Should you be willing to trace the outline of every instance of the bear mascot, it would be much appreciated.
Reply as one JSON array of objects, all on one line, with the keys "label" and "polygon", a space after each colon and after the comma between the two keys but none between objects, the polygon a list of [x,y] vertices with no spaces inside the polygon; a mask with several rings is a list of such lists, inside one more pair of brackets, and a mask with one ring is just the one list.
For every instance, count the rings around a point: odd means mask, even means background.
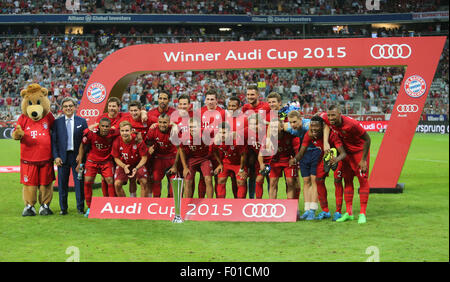
[{"label": "bear mascot", "polygon": [[55,178],[51,148],[51,129],[55,119],[53,115],[50,111],[50,101],[48,98],[48,90],[35,83],[34,82],[20,92],[22,99],[21,107],[22,113],[12,134],[13,139],[20,140],[20,181],[23,186],[23,198],[25,206],[21,216],[32,216],[36,215],[36,211],[34,207],[38,199],[40,204],[39,215],[49,215],[53,214],[49,207],[53,194],[53,182]]}]

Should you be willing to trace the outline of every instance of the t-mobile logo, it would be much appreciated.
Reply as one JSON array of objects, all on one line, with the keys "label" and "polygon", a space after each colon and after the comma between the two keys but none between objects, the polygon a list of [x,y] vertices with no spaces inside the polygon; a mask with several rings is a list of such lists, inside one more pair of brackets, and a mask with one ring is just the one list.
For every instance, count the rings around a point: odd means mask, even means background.
[{"label": "t-mobile logo", "polygon": [[38,133],[37,131],[30,131],[30,135],[31,135],[33,139],[36,139],[36,137]]},{"label": "t-mobile logo", "polygon": [[366,0],[366,9],[369,10],[380,10],[380,0]]},{"label": "t-mobile logo", "polygon": [[80,0],[66,0],[65,6],[67,10],[76,11],[80,10]]}]

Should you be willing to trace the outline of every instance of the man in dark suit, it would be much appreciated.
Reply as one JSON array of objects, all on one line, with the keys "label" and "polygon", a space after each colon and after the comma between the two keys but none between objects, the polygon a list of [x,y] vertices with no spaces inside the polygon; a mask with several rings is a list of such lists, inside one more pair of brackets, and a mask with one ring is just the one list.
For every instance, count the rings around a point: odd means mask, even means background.
[{"label": "man in dark suit", "polygon": [[58,179],[59,201],[61,210],[59,214],[63,215],[67,214],[68,204],[67,205],[68,191],[68,185],[70,174],[70,170],[72,170],[77,206],[78,213],[84,214],[84,192],[83,181],[78,180],[76,171],[77,163],[81,162],[82,156],[78,154],[82,141],[83,131],[88,127],[85,119],[74,114],[76,109],[76,99],[69,97],[67,97],[62,100],[61,106],[62,104],[63,115],[55,120],[52,130],[52,152],[55,163],[58,168]]}]

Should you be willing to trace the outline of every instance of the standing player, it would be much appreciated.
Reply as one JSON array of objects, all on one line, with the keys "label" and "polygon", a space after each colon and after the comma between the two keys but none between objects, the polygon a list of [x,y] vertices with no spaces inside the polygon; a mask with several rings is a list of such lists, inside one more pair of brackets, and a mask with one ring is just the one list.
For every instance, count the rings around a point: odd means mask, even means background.
[{"label": "standing player", "polygon": [[90,150],[87,154],[86,159],[84,184],[85,198],[88,208],[85,214],[86,218],[89,214],[92,195],[92,188],[95,178],[98,172],[103,177],[107,185],[107,194],[103,196],[115,197],[115,190],[113,181],[114,171],[114,165],[111,156],[112,145],[114,138],[119,135],[119,131],[111,129],[111,121],[107,118],[102,118],[99,123],[99,127],[97,131],[86,130],[82,140],[83,145],[79,153],[82,157],[86,150],[85,146],[90,146]]},{"label": "standing player", "polygon": [[[268,103],[260,101],[260,94],[257,85],[248,85],[246,92],[247,104],[244,104],[242,108],[242,112],[249,116],[253,114],[257,114],[262,117],[260,125],[262,125],[269,115],[271,109]],[[248,160],[249,175],[248,188],[250,196],[256,188],[256,180],[258,173],[258,171],[254,169],[257,164],[258,155],[253,155],[254,151],[249,151]]]},{"label": "standing player", "polygon": [[[178,148],[180,158],[183,168],[183,176],[185,180],[185,189],[184,198],[193,198],[194,190],[193,184],[196,170],[202,173],[205,181],[206,189],[206,196],[209,198],[213,198],[214,192],[212,183],[213,167],[209,156],[210,154],[210,147],[202,142],[201,133],[201,127],[200,122],[191,117],[189,125],[189,132],[190,134],[189,139],[182,143]],[[214,172],[217,174],[222,171],[221,159],[217,158],[219,165]]]},{"label": "standing player", "polygon": [[[208,90],[205,95],[205,106],[200,109],[201,117],[202,142],[207,146],[213,145],[212,144],[215,136],[219,130],[219,127],[222,122],[225,121],[225,110],[218,106],[218,93],[214,90]],[[204,183],[203,175],[201,175],[199,182],[198,188],[199,192],[199,198],[203,198],[205,191],[206,187]],[[213,167],[216,167],[220,164],[215,160],[214,156],[210,155]],[[217,190],[217,183],[218,181],[217,176],[214,176],[215,180],[215,190]],[[193,114],[196,116],[197,112]]]},{"label": "standing player", "polygon": [[[320,151],[314,146],[309,146],[306,150],[305,154],[299,163],[304,185],[304,191],[303,189],[305,212],[300,218],[301,219],[313,220],[315,217],[315,212],[318,208],[318,199],[316,181],[316,168],[320,158]],[[299,137],[301,143],[305,135],[309,128],[310,120],[302,118],[300,112],[296,111],[292,111],[288,113],[288,122],[284,124],[284,130],[295,136]]]},{"label": "standing player", "polygon": [[147,148],[144,142],[138,142],[136,137],[132,137],[132,127],[130,122],[126,121],[123,121],[119,124],[120,136],[114,140],[111,154],[117,166],[115,170],[114,181],[115,192],[118,197],[126,197],[125,193],[122,188],[123,185],[127,183],[128,180],[136,179],[139,181],[141,188],[141,197],[146,197],[148,193],[147,190],[147,170],[145,166],[147,159]]},{"label": "standing player", "polygon": [[[246,116],[242,113],[240,105],[242,104],[238,97],[232,96],[229,100],[227,105],[226,116],[226,122],[230,125],[231,129],[235,136],[245,136],[245,131],[247,127],[247,121]],[[238,185],[235,177],[231,176],[232,189],[234,197],[237,198]],[[238,138],[238,145],[244,145],[245,143],[244,138]],[[249,197],[254,199],[254,190],[249,192]]]},{"label": "standing player", "polygon": [[[278,115],[278,111],[280,111],[282,104],[282,100],[280,95],[276,92],[271,92],[267,97],[267,102],[272,112],[273,113],[277,113]],[[300,136],[291,133],[291,135],[296,136],[293,140],[292,146],[293,146],[295,152],[299,150],[300,144]],[[300,183],[298,177],[294,177],[293,181],[295,182],[296,187],[295,198],[297,198],[298,199],[300,195],[301,189]],[[267,121],[270,121],[271,116],[267,116]],[[297,169],[297,176],[298,174],[298,167]]]},{"label": "standing player", "polygon": [[213,153],[218,152],[219,156],[223,163],[223,170],[218,176],[218,182],[216,196],[218,198],[226,198],[226,182],[229,176],[236,179],[237,177],[237,197],[242,199],[246,198],[247,189],[246,184],[246,180],[247,174],[245,166],[246,158],[246,146],[242,145],[237,145],[236,137],[231,130],[229,125],[227,122],[223,122],[220,127],[219,134],[215,141],[218,141],[213,144],[211,149]]},{"label": "standing player", "polygon": [[[257,114],[253,114],[248,117],[248,122],[249,126],[247,131],[246,142],[248,149],[247,159],[247,163],[248,171],[251,170],[249,166],[251,165],[253,166],[252,170],[255,175],[254,176],[254,181],[255,185],[254,194],[257,199],[261,199],[263,195],[263,188],[264,180],[265,176],[260,173],[264,170],[266,164],[268,165],[270,161],[271,157],[267,156],[263,157],[264,156],[259,157],[259,152],[262,145],[265,140],[266,132],[266,125],[263,119]],[[250,159],[249,155],[253,156],[257,156],[257,158],[252,160]],[[268,186],[270,182],[268,179]],[[251,193],[251,190],[248,191]]]},{"label": "standing player", "polygon": [[[311,118],[310,124],[310,128],[307,134],[304,136],[300,150],[296,156],[290,160],[290,164],[293,165],[302,159],[308,151],[308,149],[311,145],[317,147],[320,151],[319,159],[322,160],[324,155],[323,146],[323,134],[324,122],[322,118],[316,115]],[[317,217],[316,219],[322,219],[331,217],[328,207],[327,194],[325,183],[325,177],[329,175],[324,168],[324,162],[319,161],[314,169],[317,177],[315,179],[317,186],[317,191],[322,211]],[[341,161],[345,159],[346,153],[342,143],[336,133],[332,132],[331,131],[329,139],[329,144],[336,148],[339,154],[336,158],[332,157],[330,161],[330,166],[341,164]],[[338,198],[336,196],[336,202],[338,202]],[[338,203],[336,203],[337,209],[338,207]]]},{"label": "standing player", "polygon": [[344,198],[346,205],[346,213],[336,221],[341,222],[355,219],[352,212],[353,193],[354,195],[353,179],[355,175],[357,177],[360,185],[359,196],[360,194],[360,214],[358,219],[358,223],[366,223],[366,211],[370,188],[368,183],[369,163],[369,154],[371,139],[365,130],[361,127],[357,121],[349,117],[342,115],[338,105],[331,105],[326,113],[322,113],[321,116],[329,127],[324,129],[324,149],[326,154],[330,149],[330,145],[328,141],[330,129],[336,131],[343,142],[345,150],[347,153],[347,160],[348,166],[343,166],[343,173],[345,185],[344,192]]},{"label": "standing player", "polygon": [[[158,118],[158,127],[149,130],[146,136],[145,141],[149,147],[149,153],[151,154],[152,178],[153,181],[151,186],[153,197],[161,197],[161,182],[166,173],[171,175],[171,178],[175,177],[175,173],[177,172],[175,159],[177,154],[177,147],[171,142],[170,137],[171,134],[169,125],[170,119],[167,114],[163,113]],[[170,179],[168,178],[169,188],[168,197],[173,197],[172,188]]]}]

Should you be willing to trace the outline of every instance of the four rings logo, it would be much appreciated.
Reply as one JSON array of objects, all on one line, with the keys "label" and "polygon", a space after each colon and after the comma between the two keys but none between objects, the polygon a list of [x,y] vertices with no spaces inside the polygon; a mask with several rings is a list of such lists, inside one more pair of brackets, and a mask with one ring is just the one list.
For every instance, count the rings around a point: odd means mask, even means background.
[{"label": "four rings logo", "polygon": [[396,107],[398,108],[396,108],[399,113],[414,113],[418,111],[419,110],[419,106],[415,104],[401,104]]},{"label": "four rings logo", "polygon": [[286,213],[286,208],[284,205],[280,204],[264,204],[260,203],[254,204],[255,203],[251,203],[247,204],[243,207],[242,212],[245,217],[268,218],[279,218],[283,217]]},{"label": "four rings logo", "polygon": [[406,44],[382,44],[384,45],[378,44],[376,44],[371,47],[370,52],[371,56],[375,59],[400,59],[398,58],[404,59],[409,58],[411,55],[412,51],[410,46]]},{"label": "four rings logo", "polygon": [[83,117],[96,117],[100,114],[98,109],[83,109],[80,111],[80,115]]}]

